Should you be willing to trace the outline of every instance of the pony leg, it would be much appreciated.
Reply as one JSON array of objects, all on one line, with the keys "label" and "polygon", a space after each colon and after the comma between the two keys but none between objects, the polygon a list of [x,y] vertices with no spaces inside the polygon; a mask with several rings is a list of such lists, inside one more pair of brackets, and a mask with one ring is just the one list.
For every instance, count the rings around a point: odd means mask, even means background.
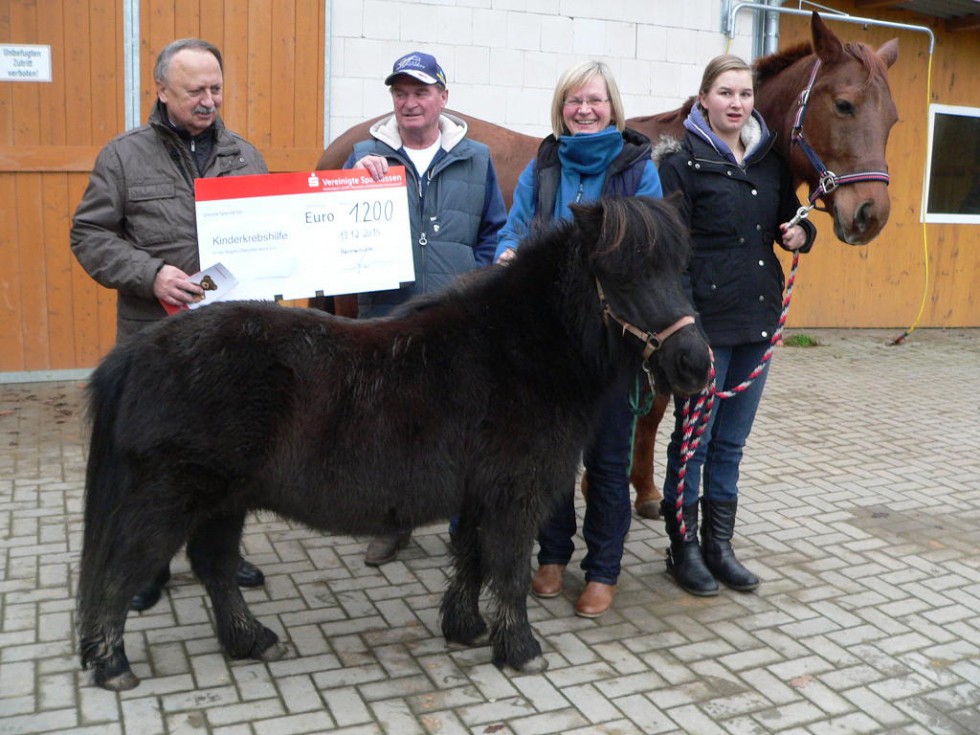
[{"label": "pony leg", "polygon": [[[497,603],[490,626],[490,638],[493,649],[493,662],[499,669],[506,665],[526,673],[539,673],[547,669],[548,663],[542,654],[541,646],[534,636],[527,617],[527,601],[531,583],[530,560],[537,523],[527,524],[526,518],[512,517],[506,518],[484,519],[480,532],[483,579]],[[553,498],[557,493],[549,493],[535,487],[532,492]]]},{"label": "pony leg", "polygon": [[634,506],[638,514],[642,517],[652,519],[659,519],[662,493],[653,480],[653,464],[657,431],[671,398],[667,394],[656,393],[650,412],[638,418],[635,433],[630,481],[636,491]]},{"label": "pony leg", "polygon": [[131,598],[140,590],[167,564],[184,542],[179,525],[159,526],[151,533],[143,533],[140,526],[128,527],[122,522],[116,526],[127,530],[107,529],[106,536],[115,540],[105,542],[112,548],[83,551],[79,580],[78,607],[78,630],[82,667],[93,669],[93,682],[98,686],[111,691],[122,691],[135,688],[140,680],[132,673],[124,647],[123,632]]},{"label": "pony leg", "polygon": [[455,571],[441,603],[442,630],[446,641],[469,646],[486,645],[489,641],[488,628],[479,611],[479,596],[482,585],[481,560],[478,524],[473,514],[462,514],[456,531],[452,535],[451,544]]},{"label": "pony leg", "polygon": [[236,580],[236,573],[240,557],[239,546],[245,513],[241,512],[216,515],[210,518],[193,532],[187,546],[187,552],[193,571],[202,582],[211,599],[215,616],[218,640],[229,656],[234,659],[250,658],[265,661],[272,661],[280,659],[285,651],[275,633],[261,624],[252,614],[242,596]]}]

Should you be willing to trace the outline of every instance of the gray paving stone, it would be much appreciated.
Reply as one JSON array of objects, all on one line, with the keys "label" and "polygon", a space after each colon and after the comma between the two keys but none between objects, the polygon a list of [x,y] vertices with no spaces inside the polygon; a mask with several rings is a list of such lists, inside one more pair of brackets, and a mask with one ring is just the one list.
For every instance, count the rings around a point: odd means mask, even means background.
[{"label": "gray paving stone", "polygon": [[[584,581],[577,563],[585,549],[579,537],[564,594],[552,600],[528,599],[528,612],[550,668],[533,676],[493,667],[489,649],[447,646],[440,636],[438,609],[448,569],[445,523],[419,528],[397,562],[375,569],[362,564],[367,539],[325,536],[266,514],[248,518],[243,553],[266,572],[266,587],[243,593],[256,615],[283,638],[288,657],[270,664],[228,660],[215,639],[210,603],[182,553],[171,563],[174,577],[157,608],[128,618],[125,644],[141,685],[119,695],[94,688],[79,666],[73,628],[86,450],[79,383],[0,384],[0,735],[61,732],[77,735],[236,735],[329,733],[342,735],[619,733],[779,735],[969,735],[980,731],[980,402],[973,386],[980,375],[980,334],[975,330],[919,330],[903,347],[884,347],[891,335],[878,331],[813,331],[823,345],[809,350],[779,348],[743,465],[736,550],[764,581],[757,594],[722,593],[700,600],[679,591],[664,569],[665,538],[662,523],[633,518],[615,607],[598,621],[577,618],[572,607]],[[662,476],[667,424],[658,441],[657,472]],[[957,426],[956,446],[948,443],[948,426]]]}]

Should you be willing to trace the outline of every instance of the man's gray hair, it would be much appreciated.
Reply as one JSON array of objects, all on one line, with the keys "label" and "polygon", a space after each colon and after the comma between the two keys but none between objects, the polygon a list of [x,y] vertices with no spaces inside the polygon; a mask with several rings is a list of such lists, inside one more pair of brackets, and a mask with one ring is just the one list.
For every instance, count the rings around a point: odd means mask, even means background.
[{"label": "man's gray hair", "polygon": [[173,57],[180,51],[187,49],[198,50],[208,52],[215,56],[223,74],[223,60],[220,50],[209,42],[196,38],[184,38],[173,41],[160,52],[154,67],[154,81],[158,83],[167,83],[169,68]]}]

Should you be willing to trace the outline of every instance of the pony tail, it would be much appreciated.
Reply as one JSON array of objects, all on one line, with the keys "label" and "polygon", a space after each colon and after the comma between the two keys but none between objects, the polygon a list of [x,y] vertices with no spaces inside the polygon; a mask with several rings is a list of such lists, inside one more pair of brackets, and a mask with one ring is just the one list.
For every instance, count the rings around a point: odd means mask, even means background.
[{"label": "pony tail", "polygon": [[132,365],[131,351],[116,348],[94,372],[87,388],[88,405],[87,412],[91,431],[84,497],[84,529],[77,597],[80,628],[82,615],[96,608],[96,602],[102,595],[101,573],[110,555],[119,531],[117,511],[122,497],[129,485],[126,469],[116,445],[115,428],[119,407]]}]

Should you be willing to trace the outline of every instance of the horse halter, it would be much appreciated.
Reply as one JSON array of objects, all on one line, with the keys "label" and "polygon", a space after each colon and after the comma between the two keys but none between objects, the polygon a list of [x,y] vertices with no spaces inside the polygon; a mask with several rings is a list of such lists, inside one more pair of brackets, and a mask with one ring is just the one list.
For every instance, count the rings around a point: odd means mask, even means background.
[{"label": "horse halter", "polygon": [[890,180],[889,173],[881,171],[870,171],[839,175],[829,170],[817,154],[804,138],[803,127],[810,95],[822,61],[818,57],[812,68],[807,85],[800,95],[791,135],[791,141],[799,146],[819,175],[819,185],[811,190],[809,197],[809,206],[801,207],[797,214],[789,224],[795,225],[808,214],[816,205],[817,200],[831,193],[839,186],[864,181],[878,181],[888,184]]},{"label": "horse halter", "polygon": [[596,285],[600,303],[600,312],[604,323],[611,319],[622,327],[622,332],[624,336],[628,333],[640,340],[643,344],[642,355],[644,366],[654,353],[660,349],[666,339],[684,327],[695,323],[694,317],[689,315],[682,316],[672,324],[659,332],[653,333],[640,329],[613,312],[598,278],[596,278]]}]

